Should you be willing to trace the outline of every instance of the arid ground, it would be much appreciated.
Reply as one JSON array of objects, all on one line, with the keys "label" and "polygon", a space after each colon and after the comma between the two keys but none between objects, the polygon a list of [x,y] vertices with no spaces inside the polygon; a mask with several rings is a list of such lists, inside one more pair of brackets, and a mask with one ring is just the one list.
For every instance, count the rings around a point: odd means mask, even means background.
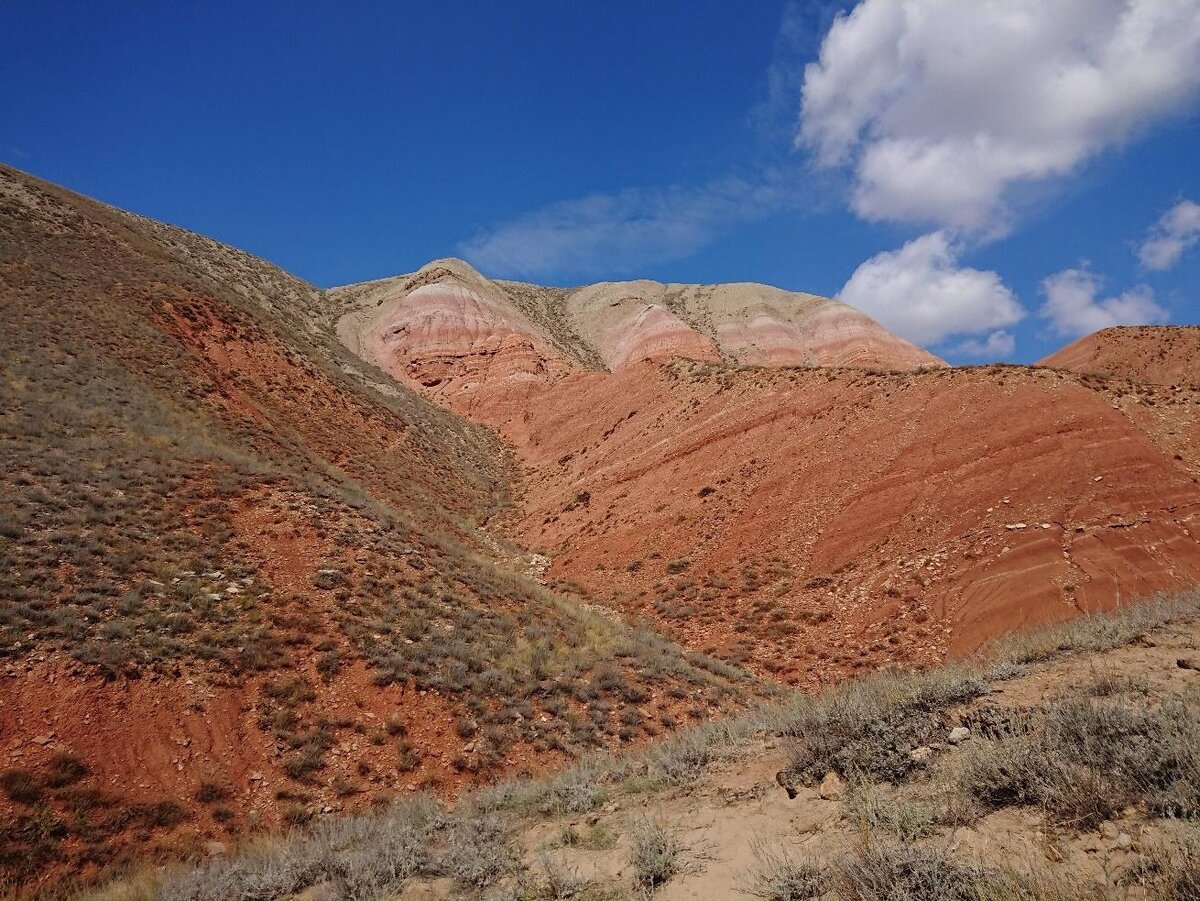
[{"label": "arid ground", "polygon": [[[235,883],[242,897],[277,898],[315,885],[347,897],[390,897],[412,875],[411,898],[514,890],[521,878],[548,897],[540,855],[594,883],[678,897],[721,897],[752,863],[751,836],[774,844],[805,828],[821,835],[812,853],[850,861],[865,818],[887,817],[911,770],[870,774],[822,757],[803,763],[804,718],[764,726],[763,705],[911,672],[937,672],[1007,634],[1190,591],[1200,580],[1200,382],[1196,328],[1109,329],[1079,341],[1035,366],[951,367],[843,303],[758,285],[665,285],[647,281],[555,288],[489,280],[458,260],[439,260],[410,275],[325,291],[214,240],[108,207],[4,166],[0,173],[0,819],[0,877],[19,893],[71,891],[150,864],[213,858],[231,867],[245,843],[289,829],[375,829],[347,815],[398,802],[424,825],[402,834],[447,861],[445,841],[508,849],[490,870],[424,866],[352,890],[353,878],[317,868],[288,882]],[[987,679],[886,728],[917,731],[933,768],[965,758],[936,731],[969,724],[981,698],[1045,709],[1021,737],[1095,726],[1063,723],[1057,680],[1072,675],[1088,700],[1115,697],[1136,742],[1170,744],[1157,710],[1191,710],[1191,651],[1194,628],[1179,617],[1156,620],[1154,646],[1090,647],[1085,666],[1143,683],[1088,696],[1072,658]],[[628,800],[550,805],[554,818],[518,829],[484,818],[465,832],[431,811],[507,777],[554,777],[595,753],[645,761],[690,729],[734,729],[746,730],[719,767],[643,773],[652,816],[637,826]],[[1089,833],[1147,848],[1194,812],[1122,783],[1103,812],[1070,825],[1045,819],[1061,798],[1010,785],[994,798],[962,789],[982,820],[940,812],[918,830],[984,854],[993,845],[1026,850],[1052,833],[1070,872],[1101,881]],[[650,883],[629,869],[631,841],[666,841],[677,833],[692,862]],[[1189,759],[1181,750],[1156,776],[1186,795]],[[844,784],[836,800],[814,796],[827,772]],[[182,881],[178,897],[236,897]],[[1159,887],[1183,866],[1175,859],[1142,880]],[[1053,790],[1083,790],[1064,775]],[[792,801],[773,779],[794,780]]]}]

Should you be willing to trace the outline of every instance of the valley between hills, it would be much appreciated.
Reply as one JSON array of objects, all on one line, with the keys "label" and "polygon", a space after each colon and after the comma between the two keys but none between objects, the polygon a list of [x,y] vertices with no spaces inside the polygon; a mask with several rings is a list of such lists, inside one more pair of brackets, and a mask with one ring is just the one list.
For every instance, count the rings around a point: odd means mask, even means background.
[{"label": "valley between hills", "polygon": [[[698,286],[636,281],[561,289],[488,279],[460,260],[438,260],[411,274],[323,291],[243,252],[189,232],[112,208],[8,167],[0,167],[0,456],[0,874],[15,893],[72,892],[149,863],[226,858],[245,841],[291,828],[318,829],[399,798],[456,801],[508,777],[551,777],[596,753],[649,753],[690,731],[752,720],[764,704],[955,665],[1004,637],[1191,591],[1200,579],[1200,328],[1123,328],[1094,333],[1033,366],[952,367],[840,302],[753,284]],[[250,897],[281,897],[322,884],[333,897],[391,897],[394,881],[357,894],[316,870]],[[510,887],[515,865],[481,875],[436,872],[443,898]],[[970,720],[976,694],[939,696],[928,731]],[[1125,795],[1088,828],[1107,822],[1142,796]],[[1184,653],[1194,635],[1169,633]],[[1180,613],[1139,630],[1170,628]],[[235,897],[197,886],[195,897]]]}]

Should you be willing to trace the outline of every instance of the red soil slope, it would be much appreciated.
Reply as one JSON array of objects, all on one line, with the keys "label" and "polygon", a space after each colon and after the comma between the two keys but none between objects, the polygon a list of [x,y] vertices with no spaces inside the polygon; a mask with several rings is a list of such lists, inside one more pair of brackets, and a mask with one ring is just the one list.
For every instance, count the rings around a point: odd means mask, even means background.
[{"label": "red soil slope", "polygon": [[[0,885],[14,888],[95,878],[103,868],[131,858],[184,853],[421,789],[452,797],[466,784],[558,764],[590,748],[642,743],[680,722],[741,704],[763,691],[760,681],[553,594],[528,576],[538,563],[481,529],[503,504],[514,465],[495,436],[422,398],[351,355],[331,334],[335,309],[316,289],[233,247],[112,209],[0,165],[0,612]],[[480,305],[454,308],[459,325],[475,310],[482,360],[497,328]],[[434,343],[435,330],[417,336],[422,349]]]},{"label": "red soil slope", "polygon": [[[598,341],[607,371],[587,371],[541,343],[536,378],[523,367],[477,369],[469,352],[456,353],[444,340],[441,361],[457,378],[425,387],[438,402],[492,427],[515,446],[527,469],[519,511],[509,523],[516,540],[553,558],[549,576],[580,586],[617,610],[650,618],[683,642],[792,682],[815,684],[883,664],[919,664],[962,653],[1003,632],[1114,605],[1200,581],[1200,392],[1021,367],[903,372],[836,368],[746,369],[715,362],[715,345],[690,362],[616,358]],[[373,359],[400,378],[411,378],[411,357],[378,344]],[[913,368],[914,360],[901,354],[894,369]]]},{"label": "red soil slope", "polygon": [[1200,581],[1200,392],[1123,386],[1091,387],[1070,376],[1013,369],[870,375],[851,371],[727,371],[682,362],[669,367],[567,381],[533,413],[533,422],[497,422],[503,435],[528,435],[520,449],[532,471],[514,529],[521,540],[554,555],[551,575],[578,582],[619,608],[653,617],[688,643],[797,681],[823,680],[886,662],[928,662],[946,652],[963,653],[1012,628],[1058,619]]},{"label": "red soil slope", "polygon": [[1039,365],[1068,369],[1076,372],[1101,374],[1142,382],[1171,385],[1200,385],[1200,326],[1130,326],[1105,329],[1083,337],[1040,361]]}]

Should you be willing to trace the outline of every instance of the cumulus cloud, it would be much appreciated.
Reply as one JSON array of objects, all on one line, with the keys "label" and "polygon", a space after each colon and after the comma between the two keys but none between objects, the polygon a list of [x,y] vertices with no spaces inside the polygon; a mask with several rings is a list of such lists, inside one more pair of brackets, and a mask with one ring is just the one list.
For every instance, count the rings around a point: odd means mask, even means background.
[{"label": "cumulus cloud", "polygon": [[740,223],[760,218],[786,206],[796,192],[776,173],[755,181],[736,178],[721,179],[695,188],[629,189],[613,194],[601,194],[555,203],[482,232],[459,246],[459,254],[486,273],[521,276],[613,274],[632,271],[643,265],[685,258]]},{"label": "cumulus cloud", "polygon": [[971,357],[999,360],[1009,357],[1015,352],[1015,338],[1012,333],[1004,330],[999,330],[993,332],[985,338],[979,339],[970,339],[962,342],[953,349],[954,353]]},{"label": "cumulus cloud", "polygon": [[851,202],[856,213],[870,220],[924,221],[975,233],[1003,233],[1011,216],[1006,201],[1014,187],[1068,174],[1106,147],[1120,142],[1140,127],[1181,111],[1200,91],[1200,5],[1194,0],[1013,0],[985,3],[956,0],[862,0],[850,13],[838,17],[825,37],[818,60],[805,67],[798,144],[811,148],[822,165],[850,167],[855,175]]},{"label": "cumulus cloud", "polygon": [[1200,241],[1200,205],[1190,200],[1183,200],[1161,217],[1151,229],[1149,234],[1138,250],[1139,259],[1143,267],[1150,270],[1159,271],[1170,269],[1178,263],[1184,252]]},{"label": "cumulus cloud", "polygon": [[1045,300],[1039,312],[1040,316],[1049,321],[1055,332],[1062,336],[1077,337],[1111,326],[1163,323],[1168,319],[1168,312],[1156,303],[1153,290],[1147,286],[1137,286],[1119,295],[1097,299],[1103,287],[1103,279],[1086,269],[1069,269],[1043,279],[1042,288]]},{"label": "cumulus cloud", "polygon": [[[995,272],[959,267],[955,249],[944,232],[939,231],[914,239],[898,250],[880,253],[860,265],[838,294],[841,300],[867,313],[896,333],[919,344],[934,345],[955,336],[971,335],[1003,329],[1023,319],[1024,310],[1014,295]],[[1005,339],[994,335],[989,340],[1003,348]]]}]

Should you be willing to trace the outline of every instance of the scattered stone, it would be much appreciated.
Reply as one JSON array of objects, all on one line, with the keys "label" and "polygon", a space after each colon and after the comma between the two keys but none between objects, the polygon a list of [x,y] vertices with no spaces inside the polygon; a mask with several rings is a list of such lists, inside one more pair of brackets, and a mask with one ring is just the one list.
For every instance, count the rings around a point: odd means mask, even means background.
[{"label": "scattered stone", "polygon": [[976,835],[975,831],[970,828],[965,826],[961,826],[954,831],[950,848],[951,853],[956,851],[965,844],[969,844]]},{"label": "scattered stone", "polygon": [[952,729],[949,734],[947,739],[951,745],[958,745],[971,738],[971,733],[970,729],[964,726],[959,726]]},{"label": "scattered stone", "polygon": [[789,799],[795,799],[797,795],[797,791],[785,771],[782,770],[776,773],[775,778],[776,782],[785,790]]},{"label": "scattered stone", "polygon": [[824,800],[835,801],[841,799],[844,792],[844,784],[841,778],[832,771],[826,774],[819,787],[819,797]]},{"label": "scattered stone", "polygon": [[262,781],[264,777],[262,773],[257,771],[251,773],[249,777],[250,781]]},{"label": "scattered stone", "polygon": [[1120,831],[1116,825],[1110,821],[1105,821],[1100,824],[1098,832],[1105,840],[1115,840],[1120,833]]},{"label": "scattered stone", "polygon": [[1027,524],[1023,522],[1019,522],[1017,523],[1009,524],[1004,527],[1008,530],[1019,530],[1027,528]]},{"label": "scattered stone", "polygon": [[1132,838],[1126,833],[1122,832],[1115,838],[1115,848],[1123,850],[1129,849],[1133,845]]},{"label": "scattered stone", "polygon": [[928,746],[922,746],[909,751],[909,756],[913,761],[920,762],[925,762],[932,756],[934,752],[932,748]]},{"label": "scattered stone", "polygon": [[54,735],[52,733],[48,735],[41,735],[32,737],[31,741],[36,744],[44,746],[50,743],[53,739]]},{"label": "scattered stone", "polygon": [[1189,658],[1177,658],[1177,665],[1178,668],[1196,671],[1200,671],[1200,659],[1188,657]]}]

